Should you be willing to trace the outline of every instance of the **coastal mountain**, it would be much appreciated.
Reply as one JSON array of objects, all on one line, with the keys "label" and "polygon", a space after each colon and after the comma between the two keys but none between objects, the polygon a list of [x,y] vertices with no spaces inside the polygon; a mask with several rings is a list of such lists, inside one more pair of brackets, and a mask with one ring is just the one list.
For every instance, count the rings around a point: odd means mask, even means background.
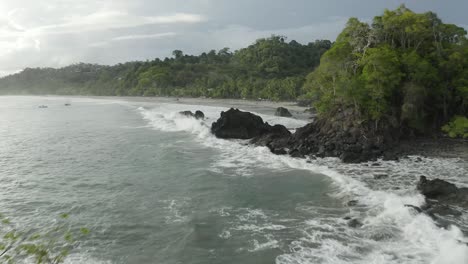
[{"label": "coastal mountain", "polygon": [[321,55],[330,48],[332,43],[327,40],[320,40],[303,45],[293,40],[289,42],[283,36],[272,36],[268,38],[258,40],[248,47],[232,52],[227,47],[218,51],[213,50],[197,55],[187,55],[179,50],[173,51],[173,57],[143,62],[131,62],[111,66],[107,66],[81,63],[58,69],[48,68],[28,68],[19,73],[0,79],[0,94],[24,94],[41,95],[45,94],[74,95],[140,96],[189,96],[194,97],[203,96],[221,98],[247,98],[254,99],[261,98],[275,100],[293,100],[302,94],[302,87],[306,75],[312,71],[319,63]]}]

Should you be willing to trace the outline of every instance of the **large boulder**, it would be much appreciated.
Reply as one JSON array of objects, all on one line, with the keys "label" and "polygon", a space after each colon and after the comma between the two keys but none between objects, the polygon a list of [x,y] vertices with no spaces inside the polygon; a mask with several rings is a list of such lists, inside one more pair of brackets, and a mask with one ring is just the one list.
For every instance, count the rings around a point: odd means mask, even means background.
[{"label": "large boulder", "polygon": [[292,115],[287,108],[281,107],[279,107],[276,109],[275,116],[286,117],[292,117]]},{"label": "large boulder", "polygon": [[446,198],[450,196],[453,196],[457,194],[458,188],[453,184],[440,179],[428,180],[425,176],[421,176],[419,181],[417,185],[417,189],[425,196],[428,198],[433,199]]},{"label": "large boulder", "polygon": [[464,207],[468,207],[468,188],[459,188],[455,185],[446,181],[439,179],[429,180],[424,176],[420,176],[420,179],[417,185],[417,189],[427,198],[432,199],[444,204],[449,204]]},{"label": "large boulder", "polygon": [[232,108],[225,112],[221,112],[221,116],[217,121],[212,124],[211,131],[216,137],[221,138],[245,139],[249,139],[263,135],[269,132],[271,126],[263,122],[262,118],[256,115],[249,112],[244,112],[237,109]]}]

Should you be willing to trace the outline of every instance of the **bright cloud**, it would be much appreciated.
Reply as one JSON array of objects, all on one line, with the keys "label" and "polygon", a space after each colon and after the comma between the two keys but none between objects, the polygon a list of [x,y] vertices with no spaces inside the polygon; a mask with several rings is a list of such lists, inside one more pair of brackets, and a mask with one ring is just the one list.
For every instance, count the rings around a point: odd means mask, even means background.
[{"label": "bright cloud", "polygon": [[341,0],[235,0],[48,0],[0,0],[0,76],[20,70],[27,67],[59,67],[78,62],[109,64],[127,61],[152,59],[171,55],[171,50],[180,49],[187,53],[199,53],[207,50],[228,47],[234,50],[247,45],[261,37],[267,37],[273,34],[280,34],[304,43],[320,39],[334,39],[341,30],[349,17],[357,17],[365,21],[382,12],[384,8],[395,8],[403,2],[416,11],[423,12],[431,10],[437,12],[444,21],[461,25],[468,25],[468,18],[465,13],[468,8],[467,0],[439,1],[422,1],[410,0],[388,1],[362,0],[358,2]]}]

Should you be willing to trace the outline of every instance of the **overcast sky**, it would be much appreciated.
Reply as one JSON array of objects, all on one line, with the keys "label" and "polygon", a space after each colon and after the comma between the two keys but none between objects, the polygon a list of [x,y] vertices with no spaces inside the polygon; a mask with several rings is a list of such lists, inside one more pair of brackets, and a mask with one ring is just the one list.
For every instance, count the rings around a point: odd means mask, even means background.
[{"label": "overcast sky", "polygon": [[59,67],[78,62],[109,64],[135,60],[144,60],[170,56],[173,49],[180,49],[189,54],[198,54],[204,51],[229,47],[234,50],[252,43],[255,39],[273,34],[280,34],[304,43],[319,39],[327,39],[334,40],[343,27],[349,17],[357,17],[368,22],[386,8],[394,9],[403,2],[416,12],[434,11],[446,22],[468,27],[468,0],[271,0],[0,0],[0,75],[16,72],[26,67]]}]

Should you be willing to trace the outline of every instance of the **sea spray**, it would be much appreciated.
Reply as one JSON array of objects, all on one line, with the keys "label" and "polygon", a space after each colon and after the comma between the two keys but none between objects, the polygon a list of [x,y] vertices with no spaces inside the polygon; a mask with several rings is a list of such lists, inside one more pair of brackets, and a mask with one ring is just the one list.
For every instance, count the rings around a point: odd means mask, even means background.
[{"label": "sea spray", "polygon": [[[411,159],[405,159],[400,163],[379,161],[378,166],[384,167],[390,179],[385,180],[381,189],[379,183],[369,184],[369,165],[341,164],[335,159],[306,160],[274,155],[266,147],[254,147],[241,140],[224,140],[215,138],[210,132],[210,125],[225,108],[215,107],[185,106],[167,104],[153,109],[139,109],[142,115],[154,129],[170,132],[187,132],[193,134],[195,140],[203,146],[218,149],[220,158],[211,165],[215,168],[235,168],[234,172],[240,176],[254,176],[250,167],[263,166],[277,170],[300,169],[322,174],[330,177],[338,188],[337,192],[329,194],[342,198],[347,197],[358,201],[359,207],[350,209],[348,214],[359,218],[364,225],[357,229],[348,227],[345,221],[339,218],[321,218],[318,214],[316,220],[306,222],[313,228],[304,228],[305,237],[299,237],[291,243],[291,252],[287,252],[277,257],[277,263],[457,263],[465,263],[468,258],[468,247],[462,242],[467,241],[458,227],[452,226],[448,229],[439,228],[434,221],[427,216],[413,212],[406,204],[421,206],[424,202],[424,198],[414,190],[415,177],[411,173],[423,173],[428,171],[417,167],[410,169],[414,164]],[[271,124],[279,123],[294,128],[304,125],[304,121],[260,115]],[[208,120],[202,121],[180,115],[178,111],[186,109],[192,110],[199,109],[206,114]],[[433,159],[435,163],[447,167],[452,166],[461,173],[466,173],[465,169],[457,165],[456,160]],[[323,234],[318,236],[312,234],[325,225],[332,227]],[[257,240],[255,248],[260,248],[265,245],[278,245],[274,239],[261,245]],[[246,229],[249,225],[244,224],[222,232],[231,234],[232,230]],[[253,230],[262,230],[263,226],[249,226]],[[399,180],[396,184],[390,180],[394,177]],[[394,185],[390,189],[387,185]]]}]

